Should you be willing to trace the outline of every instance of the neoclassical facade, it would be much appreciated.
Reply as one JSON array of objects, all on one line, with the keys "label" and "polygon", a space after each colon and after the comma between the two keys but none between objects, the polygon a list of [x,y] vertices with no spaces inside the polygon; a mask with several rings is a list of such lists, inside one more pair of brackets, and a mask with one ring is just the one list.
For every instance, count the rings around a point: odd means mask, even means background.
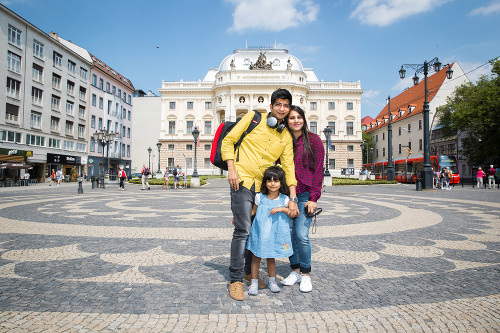
[{"label": "neoclassical facade", "polygon": [[161,169],[179,165],[190,174],[194,167],[194,142],[192,134],[193,127],[197,127],[200,133],[197,149],[197,169],[199,174],[219,174],[220,170],[212,166],[209,159],[213,136],[219,124],[226,121],[234,121],[251,110],[268,112],[272,92],[279,88],[289,89],[293,97],[293,104],[298,105],[305,110],[311,132],[318,133],[325,142],[323,130],[327,126],[332,129],[331,146],[329,153],[329,168],[333,175],[340,175],[348,167],[351,171],[361,169],[361,145],[362,140],[361,121],[361,95],[363,91],[360,82],[329,82],[319,81],[312,68],[303,68],[302,63],[285,49],[269,48],[248,48],[236,50],[222,61],[218,68],[210,68],[204,79],[194,82],[162,82],[161,92],[161,114],[159,140],[162,144],[160,158]]}]

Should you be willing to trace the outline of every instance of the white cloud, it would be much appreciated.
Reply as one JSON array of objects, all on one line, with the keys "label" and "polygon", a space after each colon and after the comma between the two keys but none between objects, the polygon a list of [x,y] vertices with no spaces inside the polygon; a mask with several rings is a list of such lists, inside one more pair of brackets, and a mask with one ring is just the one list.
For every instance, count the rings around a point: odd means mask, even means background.
[{"label": "white cloud", "polygon": [[317,46],[310,46],[295,44],[289,44],[277,43],[276,46],[277,48],[282,49],[298,51],[305,53],[315,53],[320,50],[321,47]]},{"label": "white cloud", "polygon": [[363,93],[363,97],[368,98],[373,98],[379,96],[381,92],[380,90],[365,90]]},{"label": "white cloud", "polygon": [[476,82],[481,76],[485,75],[489,76],[492,74],[491,71],[491,65],[489,64],[482,66],[480,66],[484,64],[480,63],[464,62],[460,61],[459,64],[469,80],[473,83],[477,83]]},{"label": "white cloud", "polygon": [[359,20],[363,23],[369,25],[373,25],[382,27],[387,26],[406,18],[435,9],[445,3],[454,0],[361,0],[353,12],[351,13],[350,18],[354,18]]},{"label": "white cloud", "polygon": [[233,25],[228,31],[243,32],[247,30],[256,30],[278,32],[288,28],[297,26],[301,24],[315,21],[319,11],[319,5],[309,0],[229,0],[237,5],[233,15]]},{"label": "white cloud", "polygon": [[496,14],[500,13],[500,1],[492,1],[489,5],[480,7],[473,10],[470,14],[472,16],[477,15],[481,15]]}]

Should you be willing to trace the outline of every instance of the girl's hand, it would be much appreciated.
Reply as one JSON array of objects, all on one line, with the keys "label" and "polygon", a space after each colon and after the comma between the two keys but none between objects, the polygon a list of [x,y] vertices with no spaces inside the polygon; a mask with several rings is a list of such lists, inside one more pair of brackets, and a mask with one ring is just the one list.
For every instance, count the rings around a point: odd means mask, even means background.
[{"label": "girl's hand", "polygon": [[234,226],[234,216],[231,221],[231,222]]},{"label": "girl's hand", "polygon": [[308,201],[305,205],[307,208],[306,215],[307,213],[312,214],[316,211],[317,207],[317,203],[313,201]]},{"label": "girl's hand", "polygon": [[270,215],[274,215],[276,213],[281,211],[281,208],[280,207],[276,207],[272,209],[271,208]]}]

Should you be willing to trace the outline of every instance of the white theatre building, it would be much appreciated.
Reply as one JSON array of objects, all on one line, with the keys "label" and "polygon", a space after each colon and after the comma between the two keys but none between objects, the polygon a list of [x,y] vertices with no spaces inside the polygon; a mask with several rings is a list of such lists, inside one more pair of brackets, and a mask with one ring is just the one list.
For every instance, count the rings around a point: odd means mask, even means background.
[{"label": "white theatre building", "polygon": [[311,132],[319,134],[324,141],[323,129],[328,126],[332,129],[331,146],[329,153],[329,168],[333,176],[341,176],[341,170],[359,171],[362,163],[360,145],[362,141],[361,120],[361,95],[363,91],[360,82],[319,81],[312,68],[304,68],[300,61],[286,50],[271,47],[238,49],[224,59],[218,68],[210,68],[204,79],[194,82],[162,82],[161,92],[161,118],[159,138],[161,144],[160,161],[161,169],[178,165],[189,174],[193,172],[194,146],[192,131],[196,125],[200,132],[197,150],[197,169],[199,174],[219,174],[220,170],[212,166],[209,159],[213,136],[219,124],[226,121],[233,121],[251,111],[269,112],[270,99],[272,92],[279,88],[289,89],[293,97],[293,104],[298,105],[305,110]]}]

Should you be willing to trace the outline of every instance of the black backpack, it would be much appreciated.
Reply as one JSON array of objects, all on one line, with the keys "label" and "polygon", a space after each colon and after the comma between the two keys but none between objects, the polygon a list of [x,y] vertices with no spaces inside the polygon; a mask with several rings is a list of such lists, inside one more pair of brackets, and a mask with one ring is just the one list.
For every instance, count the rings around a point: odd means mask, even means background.
[{"label": "black backpack", "polygon": [[[210,159],[212,164],[217,167],[224,170],[228,171],[227,162],[222,160],[221,151],[222,141],[233,128],[237,123],[240,119],[235,122],[225,122],[220,124],[215,134],[212,144]],[[261,113],[257,111],[253,110],[254,114],[253,118],[245,132],[243,132],[238,141],[234,146],[234,150],[236,151],[241,143],[245,136],[249,133],[260,123],[261,117]],[[237,162],[239,159],[239,151],[236,160]]]},{"label": "black backpack", "polygon": [[150,171],[149,168],[145,168],[144,175],[150,175]]}]

